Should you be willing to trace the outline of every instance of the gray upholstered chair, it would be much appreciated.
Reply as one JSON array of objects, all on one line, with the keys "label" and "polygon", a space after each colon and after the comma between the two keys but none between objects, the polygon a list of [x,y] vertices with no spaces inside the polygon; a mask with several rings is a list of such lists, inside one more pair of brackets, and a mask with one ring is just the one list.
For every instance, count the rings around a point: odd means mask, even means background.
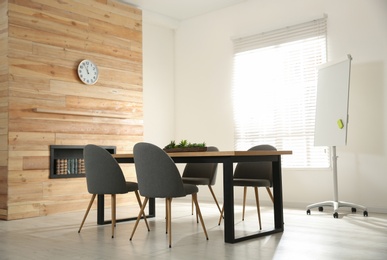
[{"label": "gray upholstered chair", "polygon": [[[80,232],[89,213],[91,207],[95,199],[96,195],[109,194],[111,195],[111,199],[112,239],[114,236],[114,231],[116,220],[116,194],[124,194],[130,192],[134,192],[136,196],[138,203],[141,209],[141,202],[138,190],[138,184],[134,182],[127,182],[119,165],[109,152],[103,148],[96,145],[89,144],[84,147],[84,156],[87,187],[88,191],[92,196],[80,227],[78,233]],[[143,214],[146,225],[149,231],[149,226],[145,216],[145,214]]]},{"label": "gray upholstered chair", "polygon": [[[237,164],[234,172],[233,181],[233,186],[239,186],[244,187],[243,201],[243,205],[242,220],[244,220],[247,189],[247,187],[254,187],[258,216],[259,224],[260,231],[262,229],[260,213],[259,196],[258,191],[258,187],[265,187],[273,203],[274,203],[274,199],[272,193],[270,189],[272,186],[272,162],[241,162]],[[276,148],[270,145],[259,145],[251,148],[247,151],[260,150],[276,150]],[[221,217],[219,223],[219,225],[221,221]]]},{"label": "gray upholstered chair", "polygon": [[132,239],[137,227],[139,221],[144,212],[145,207],[148,202],[149,198],[166,198],[166,229],[169,236],[169,247],[171,247],[172,236],[171,231],[171,206],[172,198],[180,197],[184,197],[191,194],[204,231],[207,241],[208,237],[207,233],[200,210],[197,198],[197,194],[198,190],[197,186],[183,183],[178,169],[173,161],[168,155],[167,153],[160,148],[150,143],[140,142],[135,145],[133,150],[136,173],[140,194],[145,197],[144,201],[131,235],[130,240]]},{"label": "gray upholstered chair", "polygon": [[[214,192],[211,186],[215,184],[216,180],[217,168],[218,163],[187,163],[184,169],[182,176],[183,183],[187,184],[200,185],[207,185],[218,208],[220,213],[221,210]],[[207,151],[219,151],[218,147],[210,146],[207,149]],[[193,212],[194,204],[192,200],[192,214]]]}]

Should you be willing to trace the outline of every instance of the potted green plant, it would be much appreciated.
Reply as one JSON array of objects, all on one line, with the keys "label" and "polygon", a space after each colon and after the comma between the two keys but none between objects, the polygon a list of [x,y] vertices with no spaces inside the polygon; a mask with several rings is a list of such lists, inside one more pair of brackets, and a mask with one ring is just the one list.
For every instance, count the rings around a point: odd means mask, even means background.
[{"label": "potted green plant", "polygon": [[207,149],[205,142],[201,143],[191,143],[186,140],[181,140],[180,143],[176,144],[176,143],[173,139],[169,144],[164,147],[164,151],[169,152],[193,152],[206,151]]}]

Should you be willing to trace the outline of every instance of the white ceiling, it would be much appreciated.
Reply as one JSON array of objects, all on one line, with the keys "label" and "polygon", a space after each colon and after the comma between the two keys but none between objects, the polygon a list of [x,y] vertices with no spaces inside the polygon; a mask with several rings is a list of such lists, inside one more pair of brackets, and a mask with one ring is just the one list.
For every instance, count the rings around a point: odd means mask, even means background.
[{"label": "white ceiling", "polygon": [[162,15],[179,21],[190,18],[223,8],[239,3],[246,1],[247,0],[121,0],[122,2],[130,4],[139,8],[143,10],[148,11]]}]

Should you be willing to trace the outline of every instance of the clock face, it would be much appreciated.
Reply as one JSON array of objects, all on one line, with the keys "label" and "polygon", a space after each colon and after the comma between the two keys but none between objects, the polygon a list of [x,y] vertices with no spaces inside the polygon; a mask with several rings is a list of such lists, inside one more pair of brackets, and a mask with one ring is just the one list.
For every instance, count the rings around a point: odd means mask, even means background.
[{"label": "clock face", "polygon": [[99,75],[98,69],[97,67],[92,61],[88,60],[84,60],[80,62],[78,66],[78,75],[81,81],[86,84],[91,85],[95,84],[97,82]]}]

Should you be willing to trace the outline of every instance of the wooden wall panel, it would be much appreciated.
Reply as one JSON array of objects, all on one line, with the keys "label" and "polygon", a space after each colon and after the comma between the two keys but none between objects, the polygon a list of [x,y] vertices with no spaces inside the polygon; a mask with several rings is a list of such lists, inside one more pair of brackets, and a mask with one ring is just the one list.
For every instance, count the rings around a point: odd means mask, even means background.
[{"label": "wooden wall panel", "polygon": [[8,39],[8,18],[7,14],[8,8],[8,4],[6,0],[0,0],[0,219],[6,219],[8,214],[7,208],[8,192],[8,103],[8,97],[9,93],[8,86]]},{"label": "wooden wall panel", "polygon": [[[110,0],[63,0],[59,1],[43,0],[0,0],[0,12],[5,15],[0,17],[0,56],[6,58],[7,64],[0,64],[0,144],[6,144],[7,148],[3,151],[9,160],[0,159],[0,218],[10,220],[76,210],[85,210],[90,198],[86,186],[85,178],[57,179],[49,179],[49,145],[84,145],[90,143],[109,146],[116,146],[118,152],[131,152],[135,143],[143,139],[142,63],[142,15],[141,11],[128,5]],[[89,86],[82,84],[77,75],[77,66],[82,59],[92,59],[98,66],[100,73],[99,80],[95,85]],[[135,180],[134,167],[124,165],[123,169],[128,180]],[[136,203],[134,199],[121,198],[120,203]]]}]

